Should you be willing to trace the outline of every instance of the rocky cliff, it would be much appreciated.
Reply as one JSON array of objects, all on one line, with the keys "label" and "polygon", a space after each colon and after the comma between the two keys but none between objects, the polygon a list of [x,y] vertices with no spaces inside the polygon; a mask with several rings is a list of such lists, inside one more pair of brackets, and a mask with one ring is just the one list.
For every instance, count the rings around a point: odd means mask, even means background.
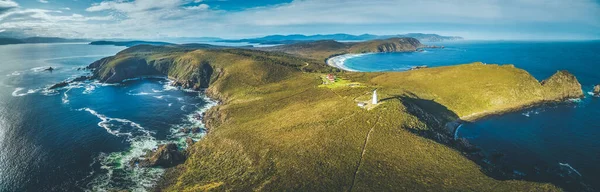
[{"label": "rocky cliff", "polygon": [[392,38],[390,39],[381,40],[377,40],[371,41],[358,43],[352,46],[349,50],[349,52],[354,53],[362,53],[385,52],[403,52],[416,51],[418,48],[423,46],[417,39],[413,38]]}]

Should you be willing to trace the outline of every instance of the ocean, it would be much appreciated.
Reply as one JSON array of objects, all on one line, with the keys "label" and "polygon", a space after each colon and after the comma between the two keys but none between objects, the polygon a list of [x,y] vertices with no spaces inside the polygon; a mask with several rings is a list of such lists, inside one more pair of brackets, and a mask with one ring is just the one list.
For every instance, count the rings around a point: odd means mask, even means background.
[{"label": "ocean", "polygon": [[[593,190],[600,190],[600,163],[600,125],[598,121],[600,116],[600,98],[591,97],[593,86],[600,83],[600,41],[554,42],[502,41],[459,41],[457,42],[429,43],[433,45],[444,45],[445,49],[426,49],[422,52],[369,54],[349,57],[344,61],[344,67],[358,71],[403,71],[415,66],[426,65],[430,67],[452,65],[479,61],[491,64],[511,64],[526,70],[539,80],[547,79],[558,70],[568,70],[578,78],[586,95],[584,99],[551,105],[546,105],[506,114],[486,118],[473,123],[467,123],[460,128],[457,135],[460,138],[465,138],[482,149],[487,155],[500,157],[494,164],[512,172],[516,178],[548,182],[552,182],[568,189],[578,191],[581,184]],[[556,175],[543,175],[549,172],[558,174]]]},{"label": "ocean", "polygon": [[[126,166],[132,158],[139,156],[165,142],[177,142],[182,149],[186,147],[184,140],[189,137],[198,140],[204,133],[180,133],[180,129],[186,127],[204,127],[197,117],[205,110],[216,103],[199,92],[183,90],[170,86],[169,80],[162,78],[133,79],[121,84],[104,84],[93,81],[73,83],[66,87],[55,90],[47,90],[50,85],[90,73],[79,69],[102,57],[113,55],[126,47],[106,46],[95,46],[84,44],[23,44],[0,46],[0,119],[0,191],[101,191],[109,189],[127,189],[135,191],[143,191],[154,184],[164,170],[159,168],[133,168]],[[54,71],[44,71],[49,67],[54,67]]]}]

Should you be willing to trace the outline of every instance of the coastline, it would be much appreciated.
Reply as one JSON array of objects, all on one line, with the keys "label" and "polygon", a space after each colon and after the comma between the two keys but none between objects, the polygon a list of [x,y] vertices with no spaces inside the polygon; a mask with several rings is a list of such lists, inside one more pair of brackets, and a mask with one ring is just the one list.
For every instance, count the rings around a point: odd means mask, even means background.
[{"label": "coastline", "polygon": [[375,53],[365,53],[363,54],[345,54],[332,57],[331,57],[326,60],[326,64],[332,67],[340,69],[345,71],[356,72],[362,72],[357,70],[351,69],[345,66],[344,64],[347,59],[349,59],[366,55],[373,54]]}]

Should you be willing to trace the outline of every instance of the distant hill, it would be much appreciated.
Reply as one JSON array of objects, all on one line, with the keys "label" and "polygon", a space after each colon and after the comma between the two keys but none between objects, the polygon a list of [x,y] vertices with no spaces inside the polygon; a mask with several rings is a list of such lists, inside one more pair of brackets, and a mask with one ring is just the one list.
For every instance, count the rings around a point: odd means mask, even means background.
[{"label": "distant hill", "polygon": [[88,44],[93,45],[108,45],[123,46],[130,47],[138,45],[173,45],[173,43],[164,42],[152,41],[94,41]]},{"label": "distant hill", "polygon": [[299,34],[287,35],[273,35],[257,38],[246,39],[232,40],[221,40],[218,42],[242,42],[262,44],[291,44],[301,42],[312,41],[325,40],[348,41],[361,41],[381,39],[398,38],[409,37],[417,39],[423,42],[435,42],[457,40],[463,40],[463,37],[453,36],[442,36],[437,34],[409,33],[408,34],[388,35],[379,35],[365,34],[361,35],[341,34],[312,35],[308,36]]},{"label": "distant hill", "polygon": [[30,37],[28,38],[24,38],[20,39],[16,38],[0,38],[0,45],[16,44],[20,44],[45,43],[59,43],[80,42],[85,42],[90,40],[82,39],[69,39],[53,37]]}]

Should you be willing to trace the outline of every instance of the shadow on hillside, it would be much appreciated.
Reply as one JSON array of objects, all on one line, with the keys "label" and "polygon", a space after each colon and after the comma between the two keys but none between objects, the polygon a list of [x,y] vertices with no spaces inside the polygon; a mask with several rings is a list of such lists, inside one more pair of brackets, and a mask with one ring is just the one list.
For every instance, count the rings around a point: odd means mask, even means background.
[{"label": "shadow on hillside", "polygon": [[461,123],[459,116],[443,105],[433,100],[423,99],[412,93],[408,93],[403,95],[395,95],[380,101],[394,100],[398,100],[405,106],[408,113],[419,119],[424,125],[421,127],[406,127],[407,130],[415,134],[435,141],[460,151],[464,156],[481,166],[481,171],[485,174],[497,180],[523,180],[537,182],[548,182],[558,186],[569,191],[595,191],[581,181],[580,175],[574,174],[562,167],[539,165],[526,172],[532,174],[526,174],[514,171],[513,166],[504,160],[504,154],[493,151],[484,151],[480,148],[472,144],[466,138],[455,138],[454,133],[456,129]]}]

